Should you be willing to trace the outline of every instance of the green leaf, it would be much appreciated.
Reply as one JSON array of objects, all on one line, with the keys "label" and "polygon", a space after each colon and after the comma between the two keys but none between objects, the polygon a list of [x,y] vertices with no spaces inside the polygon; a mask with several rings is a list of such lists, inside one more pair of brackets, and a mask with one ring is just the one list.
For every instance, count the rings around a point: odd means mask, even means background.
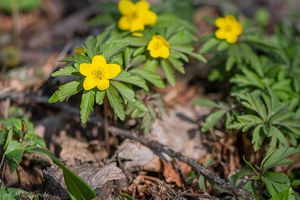
[{"label": "green leaf", "polygon": [[95,37],[91,36],[90,36],[86,39],[85,44],[86,52],[89,58],[92,60],[94,56],[95,56],[100,53],[100,49],[97,45],[97,39]]},{"label": "green leaf", "polygon": [[232,126],[233,128],[242,129],[243,132],[245,132],[249,130],[249,129],[258,125],[260,125],[264,123],[264,121],[260,118],[255,115],[247,114],[245,115],[241,115],[237,117],[237,122],[235,122]]},{"label": "green leaf", "polygon": [[288,141],[280,130],[274,126],[271,126],[270,131],[270,135],[271,139],[270,146],[271,149],[275,148],[277,143],[278,142],[284,146],[287,147],[289,146],[289,142]]},{"label": "green leaf", "polygon": [[78,70],[73,66],[66,66],[59,69],[59,70],[54,72],[51,76],[53,77],[66,76],[71,76],[75,74],[76,73],[78,73]]},{"label": "green leaf", "polygon": [[21,143],[14,140],[11,140],[13,141],[9,142],[5,151],[6,158],[8,162],[9,167],[11,171],[15,171],[19,164],[22,160],[23,155],[25,150],[26,150],[26,146],[22,144]]},{"label": "green leaf", "polygon": [[82,90],[82,85],[80,81],[76,80],[76,81],[69,82],[60,86],[56,92],[49,98],[49,103],[61,102],[66,100],[71,96],[75,95],[76,94],[80,91]]},{"label": "green leaf", "polygon": [[121,97],[120,96],[118,92],[115,88],[111,86],[106,92],[108,99],[110,104],[113,109],[114,113],[122,120],[124,120],[125,119],[125,115],[124,106],[122,103],[123,102]]},{"label": "green leaf", "polygon": [[20,200],[18,199],[17,199],[15,194],[17,193],[17,192],[21,194],[22,193],[17,190],[15,191],[11,191],[7,190],[12,188],[0,188],[0,200]]},{"label": "green leaf", "polygon": [[0,10],[5,10],[7,12],[11,12],[13,7],[14,3],[17,3],[18,5],[18,9],[21,11],[29,12],[30,11],[37,10],[41,5],[41,0],[15,0],[17,1],[9,0],[1,0],[0,3]]},{"label": "green leaf", "polygon": [[80,63],[78,64],[85,63],[91,63],[91,58],[90,60],[87,56],[79,54],[74,54],[76,55],[73,55],[64,59],[63,61],[67,62]]},{"label": "green leaf", "polygon": [[282,192],[288,189],[289,189],[288,183],[290,182],[288,176],[282,173],[272,172],[266,172],[261,178],[261,180],[265,183],[269,193],[273,196],[280,192]]},{"label": "green leaf", "polygon": [[287,157],[300,152],[300,149],[298,148],[286,147],[282,147],[273,151],[269,151],[266,157],[262,160],[261,167],[262,168],[265,170],[281,165],[290,163],[291,161],[292,160],[286,159]]},{"label": "green leaf", "polygon": [[116,81],[111,81],[111,83],[118,91],[122,96],[122,97],[130,102],[134,103],[135,102],[136,102],[135,96],[135,92],[130,88],[124,84],[120,82]]},{"label": "green leaf", "polygon": [[125,38],[124,37],[124,41],[128,43],[130,47],[131,46],[138,47],[143,47],[147,45],[147,40],[145,38],[141,37],[134,37],[130,36]]},{"label": "green leaf", "polygon": [[136,76],[133,74],[129,72],[123,71],[118,75],[118,76],[113,79],[114,80],[120,81],[122,82],[131,84],[139,87],[147,91],[149,91],[149,89],[147,85],[146,84],[145,80],[138,76]]},{"label": "green leaf", "polygon": [[191,46],[185,46],[177,45],[170,48],[174,48],[172,49],[177,50],[181,52],[189,55],[205,63],[208,61],[199,53],[197,53],[193,52],[193,48],[189,47]]},{"label": "green leaf", "polygon": [[93,110],[94,105],[95,101],[95,96],[96,92],[94,90],[90,90],[88,91],[84,91],[82,95],[80,106],[80,113],[81,119],[83,123],[86,123],[89,116]]},{"label": "green leaf", "polygon": [[101,91],[97,90],[95,94],[95,101],[98,105],[102,105],[104,97],[105,97],[106,92],[105,91]]},{"label": "green leaf", "polygon": [[201,130],[204,132],[206,132],[213,127],[219,122],[226,112],[226,110],[219,110],[215,112],[214,112],[207,117],[205,123],[203,125]]},{"label": "green leaf", "polygon": [[282,192],[280,192],[274,195],[270,200],[297,200],[293,197],[292,192],[293,192],[292,188],[290,188]]},{"label": "green leaf", "polygon": [[205,177],[201,175],[200,176],[198,182],[198,184],[200,191],[206,192],[207,190],[205,182]]},{"label": "green leaf", "polygon": [[144,46],[139,48],[138,48],[134,51],[133,56],[135,56],[133,57],[138,56],[145,52],[145,50],[146,50]]},{"label": "green leaf", "polygon": [[211,50],[213,48],[217,46],[217,45],[220,41],[214,37],[211,38],[204,43],[201,48],[199,52],[202,54],[204,54]]},{"label": "green leaf", "polygon": [[151,72],[156,73],[157,73],[157,71],[158,61],[155,59],[151,59],[153,60],[148,59],[144,65],[144,69]]},{"label": "green leaf", "polygon": [[183,66],[183,63],[179,60],[175,58],[170,56],[168,59],[168,60],[173,66],[176,70],[183,74],[185,73],[185,70]]},{"label": "green leaf", "polygon": [[75,198],[77,200],[88,200],[92,199],[97,196],[96,195],[92,188],[80,177],[73,172],[71,170],[64,166],[64,164],[50,152],[46,149],[37,147],[36,148],[32,148],[30,151],[32,152],[39,153],[43,154],[47,156],[58,166],[63,170],[63,173],[65,181],[69,194]]},{"label": "green leaf", "polygon": [[205,106],[210,107],[219,107],[219,103],[218,105],[215,101],[208,99],[202,98],[198,98],[194,100],[193,103],[195,105]]},{"label": "green leaf", "polygon": [[107,59],[105,60],[109,63],[111,60],[125,49],[128,47],[129,43],[122,40],[118,40],[110,42],[105,44],[103,48],[103,56]]},{"label": "green leaf", "polygon": [[166,78],[171,85],[174,86],[175,86],[176,82],[176,80],[175,76],[174,71],[171,66],[171,65],[168,61],[164,60],[162,60],[161,63],[162,68],[166,77]]},{"label": "green leaf", "polygon": [[218,51],[223,51],[231,46],[226,42],[225,41],[221,41],[218,45],[217,48]]},{"label": "green leaf", "polygon": [[253,132],[252,141],[253,147],[255,151],[259,150],[260,146],[261,147],[263,140],[263,139],[261,135],[261,128],[264,126],[262,125],[258,125],[254,128]]},{"label": "green leaf", "polygon": [[135,68],[136,69],[132,69],[130,72],[137,75],[141,76],[141,77],[154,85],[159,88],[164,88],[165,86],[160,76],[155,73],[151,71],[149,71],[145,69],[141,69]]}]

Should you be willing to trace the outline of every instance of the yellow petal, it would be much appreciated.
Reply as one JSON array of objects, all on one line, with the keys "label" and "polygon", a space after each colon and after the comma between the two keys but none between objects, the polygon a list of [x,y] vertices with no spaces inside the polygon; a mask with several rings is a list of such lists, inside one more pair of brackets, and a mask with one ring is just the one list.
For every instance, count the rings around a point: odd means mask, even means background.
[{"label": "yellow petal", "polygon": [[94,70],[94,66],[92,64],[86,63],[82,63],[81,65],[80,63],[80,67],[79,70],[81,74],[85,76],[89,76],[92,71]]},{"label": "yellow petal", "polygon": [[166,47],[162,47],[159,51],[160,56],[159,54],[159,56],[166,59],[167,58],[168,58],[170,53],[169,52],[169,48]]},{"label": "yellow petal", "polygon": [[89,90],[93,88],[97,85],[97,81],[91,77],[89,76],[87,76],[84,80],[83,84],[83,88],[86,90]]},{"label": "yellow petal", "polygon": [[156,13],[155,13],[151,11],[148,11],[144,13],[144,24],[147,25],[155,25],[157,21],[157,17]]},{"label": "yellow petal", "polygon": [[121,14],[124,15],[130,14],[134,8],[134,4],[129,0],[120,0],[119,5],[118,3],[118,8]]},{"label": "yellow petal", "polygon": [[143,33],[138,32],[134,32],[133,31],[132,36],[139,37],[143,37]]},{"label": "yellow petal", "polygon": [[225,39],[227,37],[228,33],[225,31],[221,29],[219,29],[215,32],[215,36],[219,39]]},{"label": "yellow petal", "polygon": [[233,34],[231,34],[226,37],[226,41],[231,44],[236,43],[238,38],[238,36]]},{"label": "yellow petal", "polygon": [[226,19],[224,18],[217,18],[215,21],[215,25],[220,28],[226,26]]},{"label": "yellow petal", "polygon": [[117,76],[121,72],[121,68],[120,65],[116,64],[107,64],[104,68],[104,78],[109,79],[111,79]]},{"label": "yellow petal", "polygon": [[130,21],[128,21],[127,17],[123,17],[125,16],[121,17],[119,21],[118,22],[118,27],[122,30],[129,30],[130,28]]},{"label": "yellow petal", "polygon": [[160,52],[159,51],[154,49],[150,49],[150,53],[151,57],[156,58],[158,58],[160,56]]},{"label": "yellow petal", "polygon": [[240,23],[236,23],[238,24],[235,24],[233,28],[233,32],[238,35],[239,35],[243,32],[243,28],[241,24]]},{"label": "yellow petal", "polygon": [[131,20],[130,31],[133,32],[140,30],[144,30],[144,24],[142,19],[136,19],[132,21]]},{"label": "yellow petal", "polygon": [[142,11],[144,11],[149,10],[150,6],[148,2],[145,0],[142,0],[138,1],[135,5],[137,10]]},{"label": "yellow petal", "polygon": [[148,42],[147,50],[152,50],[154,48],[155,42],[153,39],[151,40],[150,40],[149,44]]},{"label": "yellow petal", "polygon": [[108,89],[110,84],[109,82],[110,81],[106,79],[102,79],[98,81],[97,84],[97,88],[100,90],[104,90]]},{"label": "yellow petal", "polygon": [[92,64],[94,65],[101,66],[105,66],[106,65],[106,61],[104,57],[105,56],[99,55],[95,56],[94,56],[92,60]]}]

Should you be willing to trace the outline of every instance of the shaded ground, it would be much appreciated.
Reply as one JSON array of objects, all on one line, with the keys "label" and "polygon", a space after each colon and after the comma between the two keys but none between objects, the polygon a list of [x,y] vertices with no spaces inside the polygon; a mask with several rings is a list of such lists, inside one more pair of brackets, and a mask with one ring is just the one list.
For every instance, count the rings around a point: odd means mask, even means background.
[{"label": "shaded ground", "polygon": [[[194,178],[191,167],[182,162],[162,159],[156,155],[148,148],[135,141],[113,136],[105,144],[103,129],[101,125],[101,108],[97,109],[86,125],[81,124],[78,113],[79,99],[75,96],[66,103],[60,104],[49,104],[47,99],[57,87],[61,83],[69,81],[64,78],[50,78],[50,74],[60,65],[59,61],[79,46],[83,39],[90,34],[96,34],[101,31],[101,27],[88,27],[86,20],[99,13],[99,9],[92,2],[88,5],[82,1],[58,1],[44,0],[41,10],[21,15],[16,25],[10,15],[0,14],[0,42],[3,49],[9,46],[15,47],[16,57],[20,56],[20,64],[15,68],[2,71],[0,85],[0,117],[7,117],[8,109],[15,106],[21,107],[31,118],[35,125],[36,133],[45,139],[48,148],[86,180],[100,195],[99,199],[113,199],[117,195],[126,193],[137,199],[212,199],[210,189],[205,193],[199,191],[198,180]],[[191,66],[187,68],[187,74],[180,78],[176,86],[159,91],[166,104],[167,114],[155,122],[151,131],[146,138],[158,141],[191,158],[203,164],[210,159],[215,161],[209,168],[221,177],[226,178],[236,170],[240,168],[241,154],[248,156],[254,152],[248,152],[250,142],[246,136],[240,135],[228,135],[220,130],[214,130],[207,134],[200,134],[199,129],[204,117],[211,112],[209,108],[191,106],[191,100],[199,96],[207,96],[212,99],[218,99],[222,98],[221,92],[226,86],[215,84],[208,85],[206,79],[207,71],[205,67],[193,62]],[[49,199],[54,199],[54,195],[62,199],[68,196],[64,186],[62,173],[56,168],[50,166],[49,161],[34,155],[27,155],[22,165],[21,179],[17,179],[17,174],[10,174],[7,169],[4,177],[6,181],[6,186],[18,186],[30,191],[47,193]],[[201,4],[196,8],[195,21],[201,33],[211,31],[203,16],[217,16],[218,10],[213,2],[208,5]],[[252,15],[254,9],[261,5],[268,5],[271,9],[283,3],[275,3],[261,2],[257,1],[247,8],[243,6],[242,1],[236,1],[237,5],[248,14]],[[115,126],[126,129],[134,129],[137,122],[132,119],[123,125],[113,121]],[[280,12],[274,13],[273,20],[277,19]],[[250,156],[249,160],[255,160],[255,156]],[[199,1],[194,1],[197,6]]]}]

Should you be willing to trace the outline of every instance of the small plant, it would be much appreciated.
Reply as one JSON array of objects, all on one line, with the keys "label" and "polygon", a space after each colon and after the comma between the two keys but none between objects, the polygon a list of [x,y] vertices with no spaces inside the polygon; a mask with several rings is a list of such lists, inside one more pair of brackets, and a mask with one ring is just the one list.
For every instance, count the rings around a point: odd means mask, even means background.
[{"label": "small plant", "polygon": [[[80,177],[72,172],[71,170],[64,166],[64,164],[50,152],[46,149],[44,141],[36,135],[33,131],[33,127],[32,123],[27,118],[23,119],[12,117],[7,119],[0,119],[0,142],[1,152],[3,152],[1,162],[0,169],[3,169],[3,165],[7,164],[11,172],[13,172],[21,168],[20,164],[23,159],[23,155],[27,153],[38,153],[50,158],[53,163],[60,167],[63,171],[65,182],[70,195],[73,199],[82,200],[95,198],[95,192]],[[10,188],[2,188],[2,184],[1,186],[0,193],[2,198],[4,196],[8,199],[18,199],[21,194],[26,192],[18,189]]]},{"label": "small plant", "polygon": [[[195,57],[201,61],[206,61],[200,54],[195,52],[193,46],[194,34],[190,29],[186,28],[186,22],[173,16],[157,16],[154,12],[150,10],[150,5],[145,1],[139,1],[135,3],[127,0],[121,0],[118,5],[119,10],[121,15],[117,23],[108,27],[100,34],[95,37],[89,37],[84,44],[82,53],[73,55],[65,60],[67,65],[51,75],[53,76],[76,76],[75,80],[60,86],[56,92],[49,99],[50,103],[65,101],[71,96],[82,91],[82,97],[80,107],[80,114],[83,123],[87,122],[89,116],[92,112],[94,108],[94,104],[102,105],[108,103],[119,119],[124,120],[126,113],[130,114],[134,117],[133,113],[139,113],[140,117],[144,116],[144,119],[150,118],[152,122],[156,111],[136,96],[137,91],[144,90],[145,95],[149,94],[149,83],[162,89],[165,85],[163,79],[165,77],[170,84],[175,85],[176,81],[175,74],[175,70],[184,74],[184,63],[189,61],[189,56]],[[143,120],[142,128],[149,130],[150,125],[148,120]],[[164,74],[163,78],[157,69],[160,65]],[[180,23],[175,24],[171,22],[175,19]],[[193,27],[189,23],[188,27]],[[127,108],[128,112],[124,112]]]},{"label": "small plant", "polygon": [[[202,53],[210,53],[211,70],[209,77],[210,81],[231,82],[230,89],[223,101],[216,102],[202,98],[194,100],[194,104],[212,107],[215,111],[207,117],[202,127],[202,131],[206,132],[215,127],[225,129],[229,134],[235,132],[249,134],[252,142],[254,151],[267,152],[265,156],[261,155],[262,162],[259,166],[255,166],[244,159],[247,169],[242,169],[234,177],[236,183],[250,191],[256,199],[298,199],[299,195],[294,190],[293,181],[285,174],[273,170],[276,166],[287,164],[286,157],[299,152],[299,135],[300,131],[299,120],[299,77],[295,77],[300,68],[298,45],[293,44],[299,44],[299,33],[291,26],[284,24],[276,27],[273,35],[269,36],[259,27],[255,27],[258,22],[252,22],[253,28],[250,22],[244,27],[232,15],[216,19],[215,24],[218,29],[212,34],[207,37],[200,51]],[[251,176],[247,181],[240,176]]]}]

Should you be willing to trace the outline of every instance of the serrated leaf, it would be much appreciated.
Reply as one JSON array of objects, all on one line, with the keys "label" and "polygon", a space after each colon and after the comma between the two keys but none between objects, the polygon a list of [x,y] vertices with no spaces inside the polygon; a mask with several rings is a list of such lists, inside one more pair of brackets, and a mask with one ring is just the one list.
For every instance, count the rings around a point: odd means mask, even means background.
[{"label": "serrated leaf", "polygon": [[262,160],[261,164],[261,168],[262,168],[265,170],[281,165],[290,163],[291,161],[288,159],[286,158],[292,155],[300,152],[300,149],[298,148],[286,147],[282,147],[272,151],[268,152],[267,156]]},{"label": "serrated leaf", "polygon": [[221,41],[218,45],[217,48],[218,51],[223,51],[231,46],[226,42],[225,41]]},{"label": "serrated leaf", "polygon": [[130,88],[124,84],[120,82],[116,81],[111,81],[111,83],[118,91],[124,99],[128,100],[128,101],[133,103],[136,102],[135,96],[135,92]]},{"label": "serrated leaf", "polygon": [[151,71],[149,71],[145,69],[140,69],[136,68],[129,71],[132,73],[140,76],[141,76],[141,77],[154,85],[159,88],[164,88],[165,86],[160,76],[155,73]]},{"label": "serrated leaf", "polygon": [[123,71],[118,75],[118,76],[113,79],[121,82],[122,82],[131,84],[139,87],[147,91],[149,91],[149,89],[147,85],[146,84],[145,80],[138,76],[136,76],[133,74],[129,72]]},{"label": "serrated leaf", "polygon": [[61,85],[58,89],[49,99],[49,103],[61,102],[66,100],[71,96],[76,94],[80,91],[82,90],[82,85],[80,81],[76,80],[77,81],[72,81],[65,84]]},{"label": "serrated leaf", "polygon": [[226,110],[219,110],[217,111],[216,111],[209,115],[206,119],[204,124],[203,125],[201,130],[205,132],[212,128],[213,127],[219,122],[226,112]]},{"label": "serrated leaf", "polygon": [[263,140],[262,136],[261,135],[261,131],[262,125],[259,125],[255,127],[253,131],[252,141],[253,147],[255,151],[259,150],[260,146],[261,147]]},{"label": "serrated leaf", "polygon": [[86,39],[85,44],[86,52],[89,58],[92,60],[94,56],[95,56],[100,53],[100,50],[98,46],[97,45],[97,39],[95,37],[91,36],[90,36]]},{"label": "serrated leaf", "polygon": [[97,90],[95,94],[95,101],[98,105],[102,105],[106,92],[105,91],[101,91]]},{"label": "serrated leaf", "polygon": [[183,63],[179,60],[175,58],[170,56],[168,59],[168,60],[176,70],[183,74],[185,73],[185,70],[183,66]]},{"label": "serrated leaf", "polygon": [[90,60],[87,56],[79,54],[74,54],[76,55],[73,55],[64,59],[63,61],[67,62],[80,63],[78,64],[85,63],[91,63],[91,58]]},{"label": "serrated leaf", "polygon": [[122,120],[124,120],[125,119],[125,115],[124,106],[122,102],[123,102],[121,97],[120,96],[118,92],[114,87],[110,86],[108,90],[106,92],[108,99],[110,104],[113,109],[114,113]]},{"label": "serrated leaf", "polygon": [[105,44],[103,48],[103,56],[107,59],[105,60],[109,63],[111,60],[125,49],[128,47],[129,43],[122,40],[118,40],[113,42],[105,43]]},{"label": "serrated leaf", "polygon": [[161,66],[164,72],[165,76],[169,83],[173,86],[175,86],[176,82],[175,74],[173,69],[172,69],[171,65],[168,61],[164,60],[161,61]]},{"label": "serrated leaf", "polygon": [[158,61],[155,59],[148,59],[144,65],[144,69],[151,72],[156,73],[157,73]]},{"label": "serrated leaf", "polygon": [[124,38],[124,41],[128,43],[130,46],[139,47],[143,47],[147,45],[147,40],[145,38],[141,37],[133,37],[129,36],[129,37]]},{"label": "serrated leaf", "polygon": [[272,172],[266,172],[261,178],[261,179],[266,185],[269,193],[273,196],[280,192],[282,192],[288,189],[289,189],[288,182],[289,184],[289,180],[288,176],[282,173]]},{"label": "serrated leaf", "polygon": [[272,197],[270,200],[297,200],[293,197],[292,192],[293,192],[292,188],[290,188],[282,192],[280,192],[278,193],[273,196]]},{"label": "serrated leaf", "polygon": [[199,52],[202,54],[206,53],[212,49],[213,48],[217,46],[217,45],[220,41],[214,37],[211,38],[204,43],[201,48]]},{"label": "serrated leaf", "polygon": [[141,48],[137,48],[134,52],[133,55],[134,57],[140,55],[145,52],[146,48],[145,50],[145,47],[139,47]]},{"label": "serrated leaf", "polygon": [[220,106],[214,101],[209,99],[201,98],[197,98],[199,99],[195,99],[193,102],[194,105],[197,105],[211,107],[216,107]]},{"label": "serrated leaf", "polygon": [[90,90],[88,91],[84,91],[82,95],[80,106],[80,111],[81,121],[84,123],[86,123],[88,119],[89,115],[90,115],[94,108],[95,98],[95,92],[94,90]]},{"label": "serrated leaf", "polygon": [[71,76],[75,74],[73,73],[78,73],[78,70],[73,66],[66,66],[59,69],[59,70],[54,72],[51,76],[53,77],[66,76]]},{"label": "serrated leaf", "polygon": [[284,146],[287,147],[289,146],[289,142],[288,141],[280,130],[274,126],[271,126],[270,131],[271,142],[270,143],[270,148],[272,149],[276,147],[276,145],[278,142]]},{"label": "serrated leaf", "polygon": [[197,53],[193,52],[193,48],[189,46],[185,46],[177,45],[173,47],[170,48],[174,48],[172,49],[177,50],[181,52],[189,55],[205,63],[208,61],[199,53]]}]

